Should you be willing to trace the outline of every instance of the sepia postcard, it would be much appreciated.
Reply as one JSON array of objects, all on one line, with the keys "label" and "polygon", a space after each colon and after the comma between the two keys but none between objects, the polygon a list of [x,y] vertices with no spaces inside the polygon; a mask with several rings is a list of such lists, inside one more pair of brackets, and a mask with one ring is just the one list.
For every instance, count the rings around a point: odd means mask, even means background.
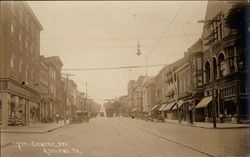
[{"label": "sepia postcard", "polygon": [[250,5],[249,0],[215,1],[177,1],[152,1],[148,0],[110,1],[81,0],[73,1],[6,1],[0,1],[0,132],[1,136],[0,157],[250,157],[250,40]]}]

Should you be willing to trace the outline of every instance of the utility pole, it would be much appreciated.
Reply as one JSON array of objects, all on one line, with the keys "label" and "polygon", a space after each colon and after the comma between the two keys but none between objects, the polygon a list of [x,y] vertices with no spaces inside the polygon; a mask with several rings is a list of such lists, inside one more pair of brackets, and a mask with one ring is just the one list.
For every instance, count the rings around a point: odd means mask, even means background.
[{"label": "utility pole", "polygon": [[[66,97],[65,95],[66,103],[66,107],[64,107],[64,124],[66,124],[66,115],[68,104],[68,84],[69,76],[76,76],[72,74],[61,74],[66,76]],[[70,118],[70,122],[71,124],[71,120],[72,116],[71,118],[72,114],[71,116],[72,108],[72,104],[70,104],[70,113],[69,111]]]},{"label": "utility pole", "polygon": [[148,74],[148,70],[147,57],[147,53],[146,56],[146,80],[147,78]]},{"label": "utility pole", "polygon": [[214,70],[213,72],[214,69],[213,58],[211,63],[212,69],[212,79],[211,83],[212,89],[212,107],[213,121],[213,128],[216,128],[216,107],[215,100],[215,96],[214,89],[215,91],[214,86],[215,86],[214,83],[215,80],[214,75]]},{"label": "utility pole", "polygon": [[89,112],[89,109],[87,101],[87,94],[88,90],[87,87],[88,89],[87,82],[86,80],[86,105],[85,103],[87,112]]}]

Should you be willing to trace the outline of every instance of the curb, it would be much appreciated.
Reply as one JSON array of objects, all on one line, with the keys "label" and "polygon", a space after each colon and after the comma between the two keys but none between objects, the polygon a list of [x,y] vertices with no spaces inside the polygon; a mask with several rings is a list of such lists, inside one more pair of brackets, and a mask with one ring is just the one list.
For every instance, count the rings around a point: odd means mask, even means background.
[{"label": "curb", "polygon": [[1,144],[1,148],[7,147],[8,146],[12,144],[11,142],[8,142],[4,144]]},{"label": "curb", "polygon": [[210,127],[198,126],[194,124],[185,124],[179,123],[165,122],[166,123],[180,125],[188,126],[189,127],[193,127],[207,129],[237,129],[250,128],[250,126],[244,126],[230,127],[231,126],[227,127],[219,127],[217,126],[216,128]]},{"label": "curb", "polygon": [[16,133],[31,134],[44,134],[49,132],[53,132],[51,131],[64,127],[68,125],[69,125],[71,124],[67,124],[54,128],[43,131],[5,131],[1,130],[1,133]]}]

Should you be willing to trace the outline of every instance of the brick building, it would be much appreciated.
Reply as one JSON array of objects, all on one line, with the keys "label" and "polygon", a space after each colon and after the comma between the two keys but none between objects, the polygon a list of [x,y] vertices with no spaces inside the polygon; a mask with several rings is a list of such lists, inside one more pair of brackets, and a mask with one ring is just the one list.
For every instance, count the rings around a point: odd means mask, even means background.
[{"label": "brick building", "polygon": [[[243,78],[248,75],[247,69],[244,68],[245,62],[249,62],[242,57],[244,52],[243,47],[237,47],[237,37],[236,30],[230,29],[226,24],[226,20],[229,11],[233,4],[225,1],[219,2],[214,2],[210,1],[212,2],[208,2],[206,15],[205,18],[206,23],[204,25],[202,38],[204,39],[203,44],[203,68],[205,72],[204,75],[204,93],[205,99],[210,99],[207,101],[197,105],[203,105],[206,121],[212,121],[212,116],[214,112],[217,120],[220,120],[234,122],[240,122],[246,118],[248,113],[247,100],[249,100],[249,90],[244,82]],[[212,102],[214,100],[215,108],[212,107]]]},{"label": "brick building", "polygon": [[27,3],[28,2],[24,2],[5,1],[0,3],[0,14],[1,18],[0,25],[0,39],[1,43],[0,56],[0,103],[2,115],[2,126],[4,127],[8,125],[29,125],[30,121],[38,120],[40,116],[39,105],[40,101],[39,90],[39,70],[40,66],[39,62],[40,48],[40,31],[43,29],[35,15]]}]

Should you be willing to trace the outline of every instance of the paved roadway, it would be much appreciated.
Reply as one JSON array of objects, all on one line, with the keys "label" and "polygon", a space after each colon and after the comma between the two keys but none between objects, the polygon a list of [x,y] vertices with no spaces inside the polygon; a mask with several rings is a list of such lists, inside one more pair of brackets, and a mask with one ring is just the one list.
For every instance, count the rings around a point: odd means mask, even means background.
[{"label": "paved roadway", "polygon": [[164,123],[152,122],[127,118],[94,118],[88,123],[72,124],[45,134],[22,134],[6,133],[2,134],[2,139],[7,142],[11,142],[13,144],[7,146],[2,149],[2,157],[186,157],[229,156],[246,156],[249,152],[250,148],[248,140],[249,138],[249,129],[220,129],[220,130],[197,128],[180,125]]}]

